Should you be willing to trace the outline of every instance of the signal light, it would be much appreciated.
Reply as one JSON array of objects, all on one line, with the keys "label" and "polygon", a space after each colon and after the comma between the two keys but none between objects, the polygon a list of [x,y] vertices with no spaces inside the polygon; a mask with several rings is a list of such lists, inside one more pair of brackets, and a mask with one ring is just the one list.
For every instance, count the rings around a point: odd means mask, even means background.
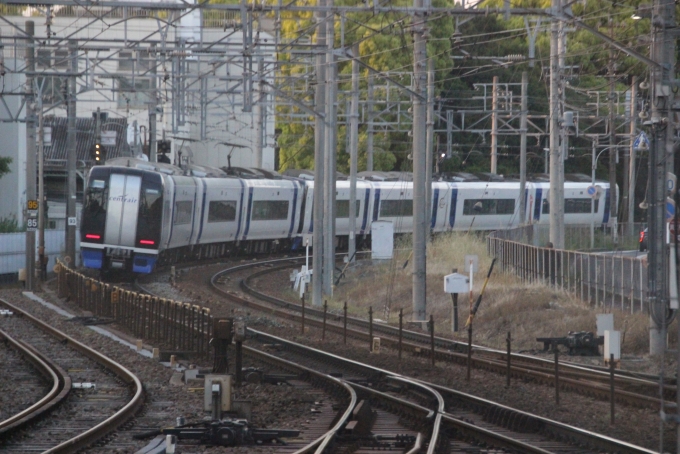
[{"label": "signal light", "polygon": [[92,158],[95,162],[95,166],[103,163],[104,161],[104,147],[99,143],[95,143],[93,146],[91,153],[92,154]]}]

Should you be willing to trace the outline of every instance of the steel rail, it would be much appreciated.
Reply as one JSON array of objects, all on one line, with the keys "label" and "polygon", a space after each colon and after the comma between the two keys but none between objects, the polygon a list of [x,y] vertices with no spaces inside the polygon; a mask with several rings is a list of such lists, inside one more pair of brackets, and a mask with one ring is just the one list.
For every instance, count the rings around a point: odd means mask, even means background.
[{"label": "steel rail", "polygon": [[39,400],[29,407],[14,415],[0,422],[0,435],[7,434],[17,430],[27,424],[31,423],[63,401],[69,394],[71,387],[71,379],[63,369],[47,358],[27,343],[15,339],[1,329],[0,331],[0,339],[6,342],[19,352],[22,356],[36,368],[38,372],[52,382],[52,386],[48,393]]},{"label": "steel rail", "polygon": [[285,368],[296,370],[342,387],[347,390],[350,396],[350,402],[345,411],[340,417],[334,426],[325,433],[304,447],[294,452],[293,454],[306,454],[312,452],[321,454],[346,424],[351,416],[354,409],[357,403],[357,395],[353,388],[346,382],[337,378],[319,372],[312,369],[275,356],[254,348],[243,346],[244,352],[249,355],[265,362],[272,362]]},{"label": "steel rail", "polygon": [[113,431],[126,422],[133,416],[143,403],[143,388],[140,380],[125,367],[40,320],[5,300],[0,299],[0,304],[9,308],[16,313],[29,320],[44,331],[112,372],[127,384],[132,386],[134,391],[133,397],[126,405],[104,421],[76,436],[44,452],[43,454],[68,453],[74,453],[88,446]]},{"label": "steel rail", "polygon": [[[636,454],[652,454],[656,452],[639,446],[604,435],[582,429],[535,415],[468,394],[422,380],[414,379],[380,368],[328,353],[312,347],[307,346],[250,328],[246,328],[254,337],[263,339],[302,351],[307,355],[311,354],[335,360],[354,367],[372,371],[374,375],[385,377],[398,377],[408,380],[419,382],[437,391],[444,396],[448,395],[467,402],[474,408],[496,408],[522,416],[533,424],[558,435],[564,439],[578,439],[585,445],[596,447],[604,452],[610,452]],[[451,416],[443,419],[451,422],[457,418]],[[356,387],[353,382],[352,386]]]}]

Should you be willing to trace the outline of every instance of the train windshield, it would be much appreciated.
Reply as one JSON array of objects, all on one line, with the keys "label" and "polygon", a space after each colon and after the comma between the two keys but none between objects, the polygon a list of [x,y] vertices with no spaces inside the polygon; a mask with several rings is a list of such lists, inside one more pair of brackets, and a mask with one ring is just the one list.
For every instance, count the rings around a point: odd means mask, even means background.
[{"label": "train windshield", "polygon": [[162,220],[163,187],[160,177],[154,174],[148,174],[144,176],[140,193],[140,199],[136,245],[143,248],[157,249],[160,241]]},{"label": "train windshield", "polygon": [[97,169],[92,171],[85,194],[85,197],[82,216],[81,233],[81,241],[92,242],[103,242],[105,229],[108,195],[108,187],[109,173],[100,171]]}]

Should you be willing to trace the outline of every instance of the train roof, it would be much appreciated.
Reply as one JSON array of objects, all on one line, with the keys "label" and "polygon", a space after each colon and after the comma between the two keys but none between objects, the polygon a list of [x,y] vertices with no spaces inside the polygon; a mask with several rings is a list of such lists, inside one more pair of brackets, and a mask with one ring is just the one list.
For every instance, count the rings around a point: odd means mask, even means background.
[{"label": "train roof", "polygon": [[218,168],[190,164],[182,168],[167,163],[151,162],[142,159],[134,158],[126,158],[122,157],[107,160],[105,164],[109,166],[117,166],[157,172],[175,176],[192,176],[208,178],[223,178],[230,177],[225,172]]}]

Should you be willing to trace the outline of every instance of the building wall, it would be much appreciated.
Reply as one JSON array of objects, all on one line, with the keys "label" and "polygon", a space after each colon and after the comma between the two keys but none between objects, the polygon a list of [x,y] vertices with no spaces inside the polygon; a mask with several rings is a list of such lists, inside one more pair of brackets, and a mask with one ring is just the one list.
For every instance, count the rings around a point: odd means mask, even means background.
[{"label": "building wall", "polygon": [[[13,158],[10,167],[10,173],[0,177],[0,219],[6,219],[13,218],[17,219],[20,225],[24,223],[24,215],[23,210],[26,200],[25,196],[26,166],[25,152],[26,142],[26,132],[25,123],[0,122],[0,156]],[[0,106],[0,119],[18,115],[19,110],[22,104],[22,96],[2,96],[3,102]],[[7,72],[5,76],[1,78],[6,87],[22,87],[26,78],[21,74],[12,73],[14,66],[14,61],[5,61]]]}]

